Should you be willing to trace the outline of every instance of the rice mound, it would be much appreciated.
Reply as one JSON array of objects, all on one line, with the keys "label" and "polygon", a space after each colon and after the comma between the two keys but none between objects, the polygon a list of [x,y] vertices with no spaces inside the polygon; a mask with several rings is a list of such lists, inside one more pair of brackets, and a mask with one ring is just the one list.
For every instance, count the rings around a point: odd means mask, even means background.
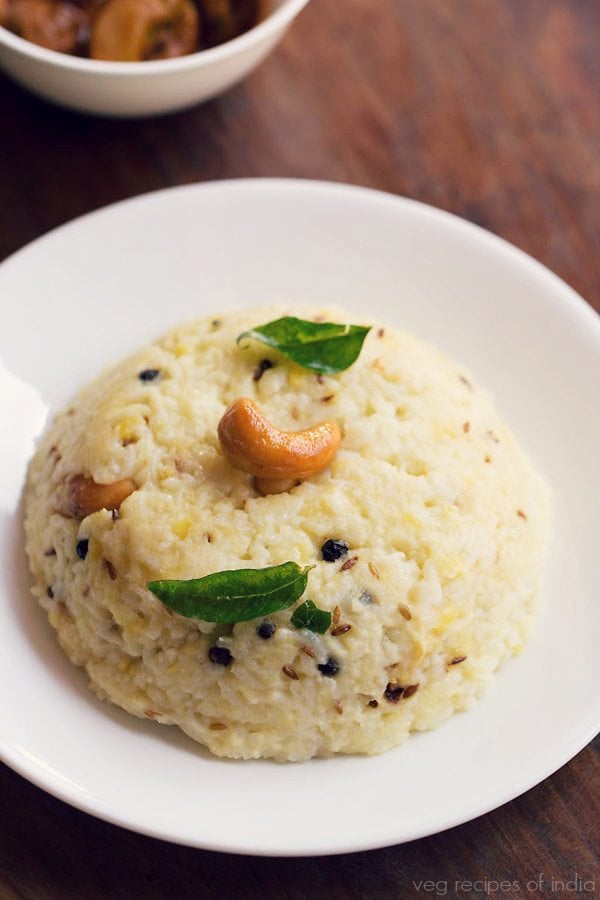
[{"label": "rice mound", "polygon": [[[413,336],[374,326],[356,363],[338,376],[316,376],[256,342],[242,349],[235,342],[239,333],[290,312],[272,308],[238,311],[180,327],[101,376],[52,422],[31,463],[26,491],[27,550],[35,582],[34,591],[72,664],[85,667],[95,693],[137,716],[176,726],[221,757],[299,760],[336,753],[378,753],[401,743],[411,731],[435,727],[455,710],[470,708],[503,659],[521,651],[529,631],[545,553],[548,512],[547,490],[486,396],[461,368]],[[146,587],[149,580],[195,578],[221,570],[271,566],[290,560],[312,566],[306,596],[333,614],[339,633],[320,635],[291,627],[291,608],[267,617],[277,628],[267,641],[256,633],[263,619],[223,626],[173,615]],[[298,430],[327,419],[339,423],[344,436],[331,467],[284,493],[260,496],[249,476],[233,468],[221,453],[216,428],[226,406],[243,396],[253,398],[269,420],[284,430]],[[117,517],[105,508],[80,521],[63,514],[65,486],[78,473],[105,484],[130,477],[139,488],[123,502]],[[333,563],[322,559],[321,547],[328,538],[347,542],[349,553]],[[339,310],[303,310],[296,314],[352,322],[357,318]],[[228,667],[211,662],[208,653],[212,646],[227,647],[234,659]],[[332,658],[340,669],[332,676],[317,668]],[[254,380],[256,366],[266,357],[275,364]],[[161,370],[155,381],[140,380],[140,371]],[[89,540],[87,556],[81,559],[76,548],[80,540]]]}]

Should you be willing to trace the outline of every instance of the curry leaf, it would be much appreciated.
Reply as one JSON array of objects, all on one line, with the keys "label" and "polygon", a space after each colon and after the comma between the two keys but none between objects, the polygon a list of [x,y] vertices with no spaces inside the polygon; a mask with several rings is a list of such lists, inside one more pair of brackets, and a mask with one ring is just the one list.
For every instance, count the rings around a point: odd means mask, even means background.
[{"label": "curry leaf", "polygon": [[319,609],[312,600],[308,599],[294,611],[291,618],[291,622],[293,626],[299,629],[305,628],[312,631],[323,635],[329,628],[333,617],[329,611]]},{"label": "curry leaf", "polygon": [[256,618],[290,607],[303,593],[307,584],[308,574],[312,566],[302,568],[292,561],[280,565],[259,569],[242,569],[217,572],[198,579],[186,580],[163,580],[148,582],[148,589],[169,608],[180,615],[210,622],[238,622]]},{"label": "curry leaf", "polygon": [[238,344],[244,339],[253,339],[273,348],[303,367],[320,374],[334,374],[349,368],[358,358],[370,327],[326,322],[314,322],[293,317],[283,317],[245,332],[238,336]]}]

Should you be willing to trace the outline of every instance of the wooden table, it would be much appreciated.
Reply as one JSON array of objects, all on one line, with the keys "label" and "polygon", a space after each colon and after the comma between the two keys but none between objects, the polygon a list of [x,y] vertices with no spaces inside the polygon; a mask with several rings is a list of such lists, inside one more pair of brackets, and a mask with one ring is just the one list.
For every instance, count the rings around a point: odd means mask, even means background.
[{"label": "wooden table", "polygon": [[[143,192],[175,184],[242,176],[297,176],[352,182],[410,196],[452,211],[497,232],[547,264],[600,309],[600,1],[591,0],[314,0],[273,57],[243,84],[205,106],[167,118],[135,122],[92,120],[49,107],[0,78],[0,259],[56,225],[102,205]],[[583,896],[600,896],[600,744],[597,740],[554,776],[519,799],[470,824],[408,845],[343,857],[287,860],[234,857],[173,846],[123,831],[74,810],[42,793],[4,767],[0,767],[0,897],[90,900],[97,898],[362,898],[566,896],[551,880],[580,878]]]}]

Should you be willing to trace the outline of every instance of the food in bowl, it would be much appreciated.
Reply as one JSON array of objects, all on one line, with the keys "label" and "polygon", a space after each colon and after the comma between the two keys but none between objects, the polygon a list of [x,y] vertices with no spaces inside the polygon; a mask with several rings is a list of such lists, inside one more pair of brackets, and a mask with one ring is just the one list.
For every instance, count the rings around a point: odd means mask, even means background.
[{"label": "food in bowl", "polygon": [[178,57],[226,42],[251,28],[260,18],[260,0],[0,0],[0,24],[29,41],[52,50],[99,60],[126,61],[141,61]]},{"label": "food in bowl", "polygon": [[298,319],[287,310],[267,308],[231,312],[180,327],[103,374],[52,421],[31,463],[25,495],[27,550],[35,583],[33,589],[71,662],[85,669],[95,693],[139,717],[177,726],[218,756],[298,761],[338,753],[379,753],[471,706],[504,660],[522,650],[530,629],[540,586],[548,529],[548,490],[487,397],[465,370],[417,338],[380,324],[348,325],[354,318],[339,310],[311,310]]}]

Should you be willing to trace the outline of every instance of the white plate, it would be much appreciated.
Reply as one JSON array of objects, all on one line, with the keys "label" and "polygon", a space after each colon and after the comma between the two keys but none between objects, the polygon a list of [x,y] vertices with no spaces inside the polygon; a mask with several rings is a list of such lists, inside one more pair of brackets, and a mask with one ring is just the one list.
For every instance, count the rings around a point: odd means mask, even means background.
[{"label": "white plate", "polygon": [[[600,425],[598,418],[600,320],[564,283],[519,251],[470,224],[420,204],[356,188],[304,182],[254,180],[185,187],[145,196],[89,215],[33,243],[0,266],[0,392],[3,434],[0,473],[0,753],[5,762],[34,783],[77,807],[128,828],[170,840],[211,849],[260,854],[321,854],[372,848],[423,836],[475,817],[520,794],[560,767],[592,738],[600,725],[600,605],[596,601]],[[93,699],[83,673],[67,664],[41,612],[29,597],[22,548],[19,498],[28,457],[48,413],[103,367],[180,321],[234,306],[280,302],[338,304],[388,320],[434,342],[474,372],[545,473],[555,492],[555,531],[542,612],[534,637],[523,656],[504,666],[483,702],[430,733],[413,736],[405,745],[378,758],[342,757],[293,765],[217,760],[175,730],[137,720]]]}]

